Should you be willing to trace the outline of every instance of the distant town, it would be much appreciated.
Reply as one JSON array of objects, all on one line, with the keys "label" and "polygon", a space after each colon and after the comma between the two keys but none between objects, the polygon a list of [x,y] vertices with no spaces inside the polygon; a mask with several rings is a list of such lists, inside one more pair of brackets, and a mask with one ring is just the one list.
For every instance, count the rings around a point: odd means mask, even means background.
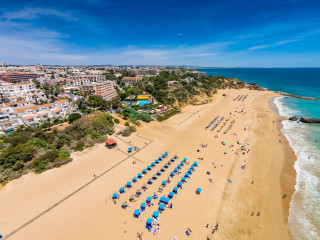
[{"label": "distant town", "polygon": [[[145,81],[154,77],[165,71],[176,76],[176,79],[166,82],[168,86],[174,87],[182,83],[187,84],[205,74],[184,67],[116,66],[99,66],[95,67],[81,66],[44,66],[40,64],[33,66],[25,66],[7,65],[4,63],[0,63],[0,135],[9,133],[15,130],[20,126],[41,126],[65,122],[71,114],[77,113],[84,114],[93,112],[97,108],[112,112],[128,106],[135,106],[142,107],[145,105],[158,104],[157,98],[140,89],[134,92],[134,86],[141,81]],[[149,110],[145,108],[145,112],[151,114],[166,110],[170,107],[159,104]]]}]

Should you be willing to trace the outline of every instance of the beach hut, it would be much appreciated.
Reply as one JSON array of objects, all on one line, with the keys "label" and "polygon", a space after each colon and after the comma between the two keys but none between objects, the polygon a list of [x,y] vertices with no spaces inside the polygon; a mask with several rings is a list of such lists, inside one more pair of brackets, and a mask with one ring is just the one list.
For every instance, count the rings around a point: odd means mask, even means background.
[{"label": "beach hut", "polygon": [[201,188],[197,188],[196,191],[197,194],[200,194],[201,192]]},{"label": "beach hut", "polygon": [[157,176],[155,175],[154,174],[152,178],[155,180],[157,179]]},{"label": "beach hut", "polygon": [[182,182],[178,182],[177,186],[180,187],[182,186]]},{"label": "beach hut", "polygon": [[172,177],[176,174],[173,172],[171,172],[170,175]]},{"label": "beach hut", "polygon": [[158,218],[159,214],[159,212],[158,211],[154,211],[153,216],[154,218]]},{"label": "beach hut", "polygon": [[174,172],[177,172],[179,169],[178,168],[174,168]]},{"label": "beach hut", "polygon": [[172,198],[174,196],[174,192],[170,192],[168,196],[170,197],[168,198]]},{"label": "beach hut", "polygon": [[117,144],[116,140],[112,139],[114,138],[110,138],[105,141],[107,149],[108,148],[113,148],[113,147],[117,146]]},{"label": "beach hut", "polygon": [[160,203],[159,205],[159,209],[160,211],[164,210],[165,206],[163,203]]},{"label": "beach hut", "polygon": [[134,199],[134,195],[132,195],[129,197],[129,201],[133,201]]},{"label": "beach hut", "polygon": [[152,178],[149,178],[147,183],[150,184],[152,184]]},{"label": "beach hut", "polygon": [[142,189],[146,189],[147,187],[148,186],[144,183],[142,186]]},{"label": "beach hut", "polygon": [[162,186],[166,186],[166,181],[162,181]]},{"label": "beach hut", "polygon": [[154,219],[150,218],[148,220],[147,218],[146,224],[149,226],[152,224],[153,220]]},{"label": "beach hut", "polygon": [[125,189],[126,188],[122,187],[120,189],[120,193],[124,193]]},{"label": "beach hut", "polygon": [[160,176],[161,176],[161,172],[159,171],[157,171],[157,175]]},{"label": "beach hut", "polygon": [[132,186],[131,182],[127,182],[126,186],[129,188]]},{"label": "beach hut", "polygon": [[179,187],[174,187],[173,190],[174,193],[177,194],[178,188]]},{"label": "beach hut", "polygon": [[137,178],[135,177],[131,180],[134,182],[138,181],[137,180]]},{"label": "beach hut", "polygon": [[118,193],[114,193],[112,197],[114,199],[118,197]]},{"label": "beach hut", "polygon": [[138,173],[138,178],[142,178],[143,177],[142,173]]},{"label": "beach hut", "polygon": [[140,210],[138,209],[134,211],[134,216],[138,218],[140,214]]},{"label": "beach hut", "polygon": [[185,182],[186,180],[185,176],[184,178],[183,176],[181,179],[182,182]]},{"label": "beach hut", "polygon": [[141,203],[141,208],[144,209],[145,209],[146,205],[146,203],[144,202]]},{"label": "beach hut", "polygon": [[152,170],[151,166],[147,166],[147,170],[150,171]]},{"label": "beach hut", "polygon": [[147,172],[147,169],[143,169],[142,172],[144,174],[148,173]]},{"label": "beach hut", "polygon": [[132,147],[129,147],[128,150],[129,153],[131,153],[133,149]]},{"label": "beach hut", "polygon": [[152,201],[152,197],[150,196],[149,195],[146,199],[146,202],[149,203]]},{"label": "beach hut", "polygon": [[128,202],[126,201],[124,201],[122,205],[122,209],[123,207],[124,209],[128,206]]}]

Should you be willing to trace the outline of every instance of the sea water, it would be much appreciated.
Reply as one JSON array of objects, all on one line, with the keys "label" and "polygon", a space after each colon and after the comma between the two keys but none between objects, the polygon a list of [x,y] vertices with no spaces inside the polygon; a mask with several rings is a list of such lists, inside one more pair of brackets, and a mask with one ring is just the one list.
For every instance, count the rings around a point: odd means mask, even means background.
[{"label": "sea water", "polygon": [[[297,157],[294,167],[297,173],[295,189],[290,205],[288,223],[288,227],[291,232],[293,239],[306,239],[311,240],[320,239],[320,124],[306,124],[293,121],[284,120],[282,132],[287,138]],[[314,97],[320,99],[320,68],[213,68],[209,69],[195,69],[210,75],[215,75],[235,78],[247,82],[256,83],[261,86],[272,90],[285,92],[303,96]],[[313,101],[287,97],[279,97],[274,101],[279,110],[280,115],[287,117],[293,116],[302,117],[320,118],[320,101]]]}]

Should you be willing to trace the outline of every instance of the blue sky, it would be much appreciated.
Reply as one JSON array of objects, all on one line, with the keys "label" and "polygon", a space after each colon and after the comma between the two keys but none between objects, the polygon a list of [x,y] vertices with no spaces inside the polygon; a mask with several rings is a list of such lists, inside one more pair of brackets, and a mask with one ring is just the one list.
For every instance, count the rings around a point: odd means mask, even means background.
[{"label": "blue sky", "polygon": [[138,0],[132,1],[118,0],[40,1],[10,0],[0,6],[0,61],[13,64],[59,64],[64,65],[91,64],[176,65],[188,65],[230,67],[320,67],[320,0],[242,0],[180,1],[172,0],[150,1]]}]

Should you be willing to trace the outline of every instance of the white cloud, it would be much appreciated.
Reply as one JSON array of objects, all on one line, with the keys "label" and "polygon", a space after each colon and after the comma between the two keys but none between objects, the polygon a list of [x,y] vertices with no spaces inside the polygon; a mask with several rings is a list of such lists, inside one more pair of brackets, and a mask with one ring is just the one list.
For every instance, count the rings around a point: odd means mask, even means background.
[{"label": "white cloud", "polygon": [[78,19],[70,14],[71,13],[65,12],[61,12],[53,9],[43,8],[26,8],[18,11],[13,11],[5,12],[2,16],[2,18],[4,18],[8,20],[12,20],[21,19],[30,20],[35,19],[42,15],[53,16],[59,17],[69,21],[75,21]]}]

